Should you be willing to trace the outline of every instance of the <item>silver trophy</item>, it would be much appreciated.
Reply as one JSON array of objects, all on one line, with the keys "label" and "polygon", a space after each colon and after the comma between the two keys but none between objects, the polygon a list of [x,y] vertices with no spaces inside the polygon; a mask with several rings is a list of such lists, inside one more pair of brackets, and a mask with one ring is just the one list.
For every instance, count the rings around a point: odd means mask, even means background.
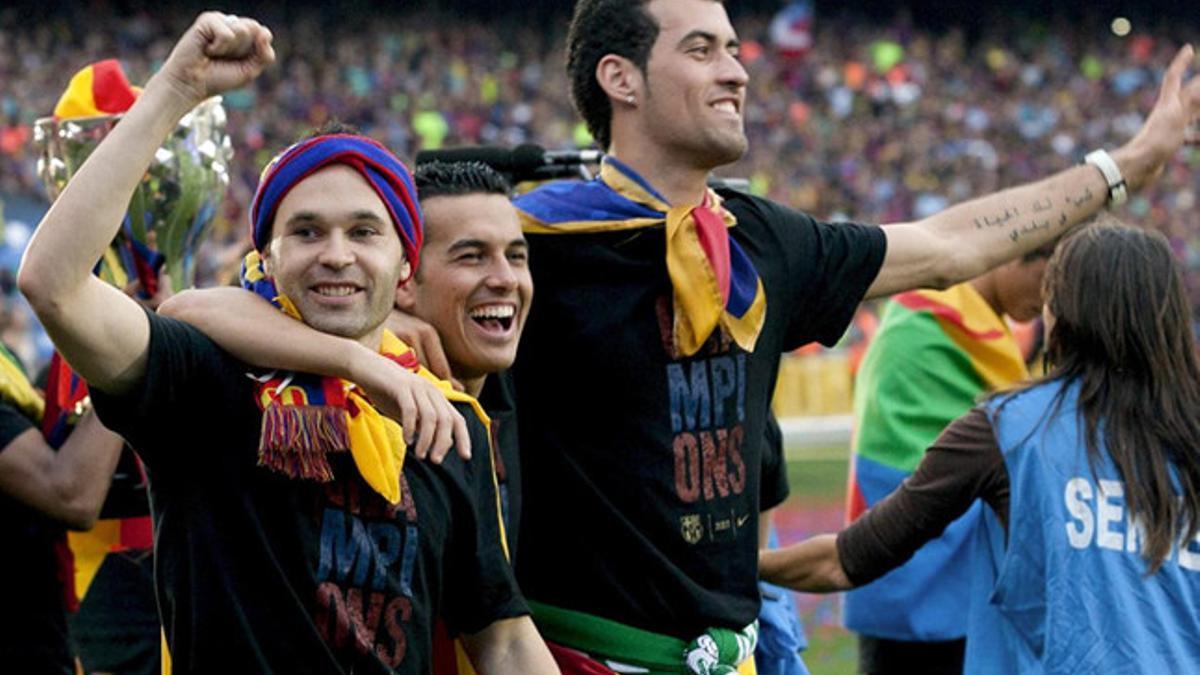
[{"label": "silver trophy", "polygon": [[[219,97],[213,97],[200,104],[184,117],[156,153],[154,160],[132,196],[122,228],[98,268],[101,276],[112,283],[139,280],[145,296],[155,294],[159,269],[164,267],[171,279],[173,292],[193,285],[196,269],[195,255],[207,235],[230,181],[229,166],[233,154],[231,142],[226,130],[226,114]],[[49,117],[36,121],[33,140],[39,152],[38,170],[51,198],[55,200],[78,169],[120,119],[120,114],[61,120]]]}]

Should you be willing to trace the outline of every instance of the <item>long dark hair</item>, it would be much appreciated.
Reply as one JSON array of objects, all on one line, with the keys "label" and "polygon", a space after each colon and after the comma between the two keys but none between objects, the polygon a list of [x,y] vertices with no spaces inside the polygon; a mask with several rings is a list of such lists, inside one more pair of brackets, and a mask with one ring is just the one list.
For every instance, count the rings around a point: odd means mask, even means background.
[{"label": "long dark hair", "polygon": [[[1200,375],[1195,350],[1191,314],[1179,268],[1163,235],[1117,224],[1104,224],[1084,228],[1063,241],[1047,266],[1042,289],[1054,321],[1047,338],[1048,378],[1080,384],[1078,407],[1083,419],[1088,457],[1093,466],[1100,455],[1099,425],[1103,423],[1103,444],[1122,478],[1131,519],[1144,527],[1143,555],[1153,575],[1181,540],[1190,542],[1200,524]],[[1183,495],[1177,495],[1168,470],[1173,463]]]}]

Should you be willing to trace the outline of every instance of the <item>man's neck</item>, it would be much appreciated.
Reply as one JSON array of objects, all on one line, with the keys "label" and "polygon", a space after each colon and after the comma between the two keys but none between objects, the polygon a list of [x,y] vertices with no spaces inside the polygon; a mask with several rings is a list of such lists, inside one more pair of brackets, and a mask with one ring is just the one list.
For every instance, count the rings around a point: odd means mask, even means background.
[{"label": "man's neck", "polygon": [[460,378],[455,374],[455,378],[461,382],[464,388],[464,392],[477,399],[481,393],[486,380],[486,375],[475,378],[468,379]]},{"label": "man's neck", "polygon": [[641,176],[673,206],[699,205],[703,202],[710,170],[706,168],[692,167],[678,161],[665,157],[662,153],[650,148],[641,148],[631,144],[621,146],[614,140],[607,153],[628,166]]},{"label": "man's neck", "polygon": [[984,300],[996,314],[1003,319],[1004,315],[1000,303],[994,280],[990,274],[984,274],[968,282]]},{"label": "man's neck", "polygon": [[356,339],[356,341],[372,351],[379,352],[382,345],[382,339],[385,328],[382,324],[370,332]]}]

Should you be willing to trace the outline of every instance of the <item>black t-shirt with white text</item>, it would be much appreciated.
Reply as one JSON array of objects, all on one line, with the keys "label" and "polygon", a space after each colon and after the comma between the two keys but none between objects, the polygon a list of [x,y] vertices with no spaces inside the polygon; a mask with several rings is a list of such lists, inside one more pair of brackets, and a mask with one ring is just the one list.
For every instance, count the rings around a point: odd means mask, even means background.
[{"label": "black t-shirt with white text", "polygon": [[528,235],[536,295],[513,372],[519,405],[523,482],[522,552],[516,566],[524,593],[534,600],[689,640],[711,626],[742,628],[757,617],[759,602],[757,580],[758,520],[761,492],[765,427],[781,354],[815,340],[831,345],[840,337],[882,263],[886,243],[881,229],[855,224],[826,224],[762,199],[726,191],[726,204],[739,220],[730,233],[752,260],[768,295],[765,324],[753,352],[747,353],[720,330],[693,357],[679,357],[673,348],[671,283],[666,270],[663,227],[589,234]]},{"label": "black t-shirt with white text", "polygon": [[[140,384],[122,397],[91,392],[104,425],[124,435],[148,466],[156,525],[156,577],[160,609],[175,668],[180,672],[377,673],[427,673],[430,669],[430,645],[435,616],[444,620],[452,633],[473,633],[500,619],[528,613],[499,543],[499,524],[489,456],[482,452],[465,464],[452,451],[441,466],[408,458],[401,473],[401,503],[391,506],[362,480],[348,452],[327,456],[336,479],[328,483],[290,478],[257,465],[257,448],[263,415],[254,402],[255,382],[247,376],[252,370],[188,325],[150,314],[151,334],[146,372]],[[462,406],[474,448],[487,447],[486,430],[469,409]]]}]

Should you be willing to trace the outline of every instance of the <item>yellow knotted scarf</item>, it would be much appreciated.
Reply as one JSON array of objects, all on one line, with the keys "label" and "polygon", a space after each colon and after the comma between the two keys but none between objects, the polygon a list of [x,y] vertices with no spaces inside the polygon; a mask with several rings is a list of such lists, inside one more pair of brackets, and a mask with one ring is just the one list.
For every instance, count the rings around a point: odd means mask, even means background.
[{"label": "yellow knotted scarf", "polygon": [[526,234],[580,234],[629,230],[664,225],[666,237],[666,263],[673,290],[675,348],[683,357],[697,353],[719,325],[743,350],[752,351],[765,320],[766,298],[761,282],[749,258],[727,232],[737,224],[736,217],[722,205],[722,198],[710,188],[700,206],[671,206],[647,182],[615,158],[607,157],[602,164],[599,180],[588,182],[566,182],[547,185],[515,200]]}]

